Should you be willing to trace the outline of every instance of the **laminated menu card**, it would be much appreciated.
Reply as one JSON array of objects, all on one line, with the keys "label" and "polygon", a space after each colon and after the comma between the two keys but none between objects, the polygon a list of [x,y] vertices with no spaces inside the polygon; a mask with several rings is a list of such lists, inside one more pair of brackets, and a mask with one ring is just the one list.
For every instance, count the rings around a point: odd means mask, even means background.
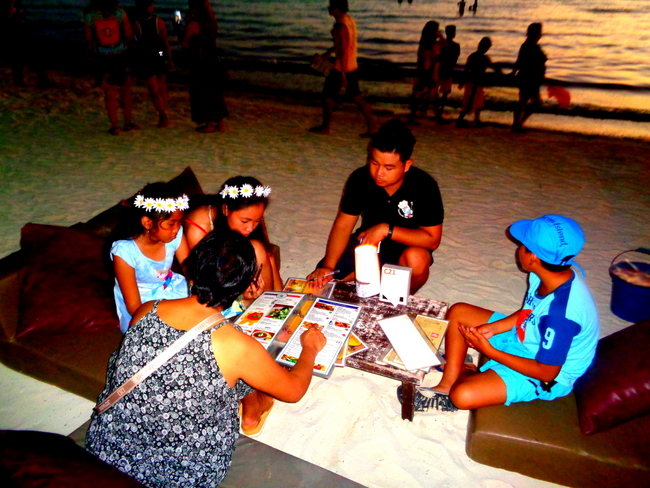
[{"label": "laminated menu card", "polygon": [[307,312],[303,317],[288,341],[277,355],[276,360],[281,364],[291,367],[296,363],[302,350],[300,339],[302,333],[311,328],[317,328],[322,331],[327,340],[325,347],[319,352],[315,359],[314,374],[321,377],[328,378],[334,369],[335,362],[339,353],[346,343],[360,314],[362,306],[320,298],[315,298]]},{"label": "laminated menu card", "polygon": [[236,321],[243,331],[255,339],[273,355],[273,345],[279,340],[283,342],[290,336],[287,332],[296,316],[296,312],[300,314],[301,306],[306,299],[306,295],[299,293],[294,293],[267,291],[258,297],[240,316]]},{"label": "laminated menu card", "polygon": [[[435,366],[442,363],[441,358],[438,356],[436,348],[432,347],[432,338],[426,332],[422,331],[422,325],[431,325],[420,319],[420,324],[416,325],[407,314],[388,318],[377,321],[380,325],[400,359],[406,369],[410,371],[427,368],[431,366]],[[444,334],[444,327],[441,332]]]}]

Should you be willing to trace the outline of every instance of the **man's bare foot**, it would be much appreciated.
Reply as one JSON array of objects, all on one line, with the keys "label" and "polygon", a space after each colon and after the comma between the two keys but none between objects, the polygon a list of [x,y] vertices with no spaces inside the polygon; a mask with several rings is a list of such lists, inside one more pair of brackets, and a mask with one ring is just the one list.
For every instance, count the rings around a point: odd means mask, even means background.
[{"label": "man's bare foot", "polygon": [[321,126],[317,126],[315,127],[309,128],[308,131],[315,134],[325,135],[329,135],[331,130],[327,127]]}]

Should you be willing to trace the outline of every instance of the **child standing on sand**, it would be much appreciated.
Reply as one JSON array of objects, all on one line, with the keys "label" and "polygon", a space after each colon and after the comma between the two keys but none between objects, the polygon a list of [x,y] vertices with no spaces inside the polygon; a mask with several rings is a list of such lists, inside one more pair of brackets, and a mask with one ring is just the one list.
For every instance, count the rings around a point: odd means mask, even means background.
[{"label": "child standing on sand", "polygon": [[151,100],[159,116],[157,128],[164,128],[170,126],[166,111],[167,98],[166,75],[169,69],[174,69],[171,49],[168,41],[165,22],[153,13],[154,9],[154,0],[136,0],[137,18],[133,26],[134,36],[136,42],[134,52],[134,67],[137,75],[144,79],[150,95]]},{"label": "child standing on sand", "polygon": [[185,277],[170,270],[175,256],[181,264],[190,253],[184,237],[181,223],[184,211],[189,208],[187,196],[178,194],[166,183],[155,183],[146,186],[137,194],[126,218],[118,225],[111,239],[110,256],[112,260],[116,278],[114,292],[121,332],[125,333],[129,326],[133,313],[145,302],[156,299],[169,299],[188,297],[188,288]]},{"label": "child standing on sand", "polygon": [[[508,316],[469,304],[459,303],[452,306],[447,315],[449,324],[445,338],[446,362],[442,379],[433,390],[438,395],[448,395],[456,408],[467,409],[539,399],[549,400],[569,394],[575,381],[587,370],[594,356],[599,334],[599,322],[596,308],[591,292],[580,276],[572,269],[573,261],[584,245],[584,234],[579,225],[571,219],[558,215],[546,215],[534,220],[521,220],[511,225],[510,234],[520,244],[517,251],[518,265],[529,274],[529,286],[522,308]],[[463,365],[469,345],[490,359],[478,372],[472,371]]]}]

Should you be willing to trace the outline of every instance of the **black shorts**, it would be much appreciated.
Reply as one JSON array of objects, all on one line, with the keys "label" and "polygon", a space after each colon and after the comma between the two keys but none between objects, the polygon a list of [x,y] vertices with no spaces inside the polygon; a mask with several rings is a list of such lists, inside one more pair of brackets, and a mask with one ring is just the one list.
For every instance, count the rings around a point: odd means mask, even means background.
[{"label": "black shorts", "polygon": [[[343,279],[351,273],[355,271],[355,249],[359,244],[358,233],[354,233],[351,237],[340,259],[336,266],[337,273],[334,275],[334,279],[339,280]],[[403,253],[409,246],[389,239],[385,239],[381,243],[379,250],[379,262],[380,266],[387,264],[398,264],[400,258]],[[325,259],[324,257],[317,265],[317,269],[323,266]],[[433,262],[433,251],[431,251],[431,265]]]},{"label": "black shorts", "polygon": [[98,57],[97,64],[99,71],[105,75],[108,75],[106,82],[110,85],[119,86],[124,86],[128,75],[128,60],[126,52],[110,55],[102,55]]},{"label": "black shorts", "polygon": [[[333,69],[325,80],[323,91],[323,95],[327,98],[333,98],[338,95],[342,87],[343,81],[341,72]],[[346,91],[346,95],[353,97],[361,96],[357,71],[352,72],[346,73],[347,86]]]},{"label": "black shorts", "polygon": [[168,65],[167,58],[164,52],[155,51],[143,52],[136,52],[133,65],[135,73],[141,78],[147,79],[153,76],[157,76],[166,75],[168,71]]}]

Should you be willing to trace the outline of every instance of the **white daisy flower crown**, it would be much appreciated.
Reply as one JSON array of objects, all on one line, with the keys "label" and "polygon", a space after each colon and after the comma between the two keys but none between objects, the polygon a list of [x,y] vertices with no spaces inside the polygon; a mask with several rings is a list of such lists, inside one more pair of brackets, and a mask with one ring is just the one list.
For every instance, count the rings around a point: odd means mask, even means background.
[{"label": "white daisy flower crown", "polygon": [[166,212],[172,213],[178,210],[189,210],[189,198],[184,194],[176,198],[146,198],[143,194],[138,194],[134,200],[134,206],[138,208],[142,208],[147,211]]},{"label": "white daisy flower crown", "polygon": [[251,184],[244,184],[240,187],[236,186],[225,185],[223,190],[219,193],[223,198],[230,197],[231,199],[235,199],[241,196],[245,198],[249,198],[253,196],[267,198],[272,191],[270,186],[257,185],[254,189]]}]

